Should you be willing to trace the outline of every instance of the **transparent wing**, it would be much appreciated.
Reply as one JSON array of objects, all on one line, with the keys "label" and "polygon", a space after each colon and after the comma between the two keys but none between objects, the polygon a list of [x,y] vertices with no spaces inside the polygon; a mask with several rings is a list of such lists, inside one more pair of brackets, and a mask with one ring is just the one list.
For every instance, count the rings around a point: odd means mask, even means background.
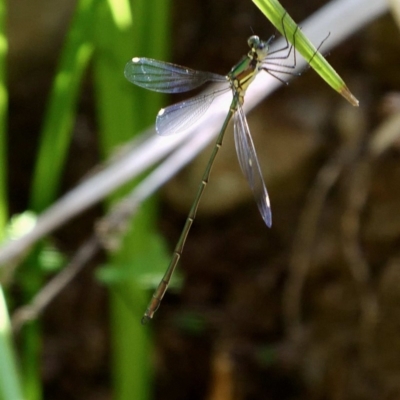
[{"label": "transparent wing", "polygon": [[124,76],[132,83],[144,88],[158,92],[171,93],[178,93],[188,91],[200,86],[207,82],[222,82],[226,81],[226,77],[214,73],[198,71],[174,64],[147,58],[141,58],[135,57],[125,65]]},{"label": "transparent wing", "polygon": [[245,115],[240,104],[238,103],[237,111],[234,116],[234,132],[235,144],[239,162],[243,173],[245,176],[255,197],[257,205],[263,219],[268,227],[271,227],[272,223],[272,217],[269,197],[262,175],[260,167]]},{"label": "transparent wing", "polygon": [[220,95],[227,92],[230,88],[229,83],[226,81],[225,87],[211,92],[199,95],[160,110],[156,119],[156,130],[159,135],[164,136],[180,132],[185,130],[195,123],[207,110],[215,98]]}]

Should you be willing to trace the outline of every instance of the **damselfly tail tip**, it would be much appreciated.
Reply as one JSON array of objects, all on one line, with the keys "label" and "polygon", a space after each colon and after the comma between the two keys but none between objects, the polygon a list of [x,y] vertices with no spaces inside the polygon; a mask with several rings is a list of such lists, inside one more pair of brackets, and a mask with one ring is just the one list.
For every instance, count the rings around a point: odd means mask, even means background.
[{"label": "damselfly tail tip", "polygon": [[353,95],[347,87],[348,86],[343,86],[340,91],[339,93],[351,104],[354,106],[358,107],[359,106],[359,102],[357,98]]},{"label": "damselfly tail tip", "polygon": [[144,325],[146,325],[151,319],[148,315],[144,315],[141,320],[141,324]]},{"label": "damselfly tail tip", "polygon": [[265,215],[263,215],[263,217],[264,221],[268,228],[271,228],[272,226],[272,215],[270,211]]}]

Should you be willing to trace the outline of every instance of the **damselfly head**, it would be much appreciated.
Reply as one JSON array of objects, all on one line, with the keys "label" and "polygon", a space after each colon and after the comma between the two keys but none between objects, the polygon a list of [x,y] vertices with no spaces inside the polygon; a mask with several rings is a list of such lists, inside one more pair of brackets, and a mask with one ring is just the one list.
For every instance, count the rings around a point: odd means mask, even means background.
[{"label": "damselfly head", "polygon": [[253,50],[256,50],[262,42],[257,35],[253,35],[249,37],[248,42],[249,47]]},{"label": "damselfly head", "polygon": [[250,51],[250,55],[256,53],[259,59],[262,59],[266,57],[268,53],[269,47],[269,42],[262,41],[258,36],[254,35],[251,35],[248,40],[248,44],[251,50]]}]

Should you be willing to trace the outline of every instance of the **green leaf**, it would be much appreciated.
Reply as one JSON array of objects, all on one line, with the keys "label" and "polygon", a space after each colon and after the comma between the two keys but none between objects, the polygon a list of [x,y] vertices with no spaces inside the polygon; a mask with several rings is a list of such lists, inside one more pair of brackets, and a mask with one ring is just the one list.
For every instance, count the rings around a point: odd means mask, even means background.
[{"label": "green leaf", "polygon": [[358,106],[359,102],[350,91],[343,80],[304,34],[287,12],[277,0],[252,0],[256,5],[265,15],[282,35],[286,37],[289,42],[295,47],[310,65],[328,84],[354,106]]}]

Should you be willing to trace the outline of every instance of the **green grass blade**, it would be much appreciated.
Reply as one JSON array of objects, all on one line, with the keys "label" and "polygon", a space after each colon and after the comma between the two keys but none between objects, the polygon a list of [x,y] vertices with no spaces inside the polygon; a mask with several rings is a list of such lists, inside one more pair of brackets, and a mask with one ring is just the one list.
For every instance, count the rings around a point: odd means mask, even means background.
[{"label": "green grass blade", "polygon": [[93,48],[91,40],[91,32],[93,20],[93,5],[98,0],[80,0],[77,5],[76,11],[72,21],[62,53],[58,69],[50,96],[42,130],[40,146],[34,173],[31,197],[31,208],[37,212],[41,211],[51,203],[56,196],[62,171],[68,150],[75,118],[76,106],[82,78],[92,54]]},{"label": "green grass blade", "polygon": [[[123,72],[126,62],[134,56],[143,55],[158,58],[164,58],[168,47],[166,32],[168,28],[168,0],[108,0],[100,3],[96,15],[97,27],[95,39],[97,52],[94,61],[94,69],[97,110],[102,153],[106,158],[119,145],[130,139],[144,128],[154,123],[157,112],[162,105],[163,97],[159,94],[136,88],[125,79]],[[151,365],[149,355],[151,351],[151,341],[149,335],[149,328],[142,327],[140,321],[145,308],[148,294],[141,284],[140,273],[143,262],[149,254],[153,255],[158,252],[154,245],[157,202],[152,199],[141,206],[133,221],[126,221],[131,225],[118,252],[109,255],[110,274],[121,277],[111,286],[111,324],[114,395],[115,400],[136,399],[145,400],[151,398]],[[108,204],[120,199],[134,184],[113,194]]]},{"label": "green grass blade", "polygon": [[317,50],[313,44],[308,39],[287,12],[277,0],[252,0],[256,5],[265,15],[282,35],[286,35],[287,40],[294,45],[299,52],[310,65],[328,84],[354,106],[358,106],[359,102],[350,91],[343,80],[321,54]]},{"label": "green grass blade", "polygon": [[24,399],[22,392],[20,380],[17,370],[16,361],[14,356],[10,322],[8,315],[7,305],[4,296],[2,287],[0,285],[0,355],[1,353],[0,362],[0,400],[7,400],[11,399],[20,400]]},{"label": "green grass blade", "polygon": [[[7,151],[7,123],[8,93],[6,85],[6,59],[8,48],[8,43],[6,33],[6,14],[7,8],[5,0],[0,0],[0,242],[5,238],[8,215],[7,192]],[[0,286],[0,390],[0,400],[6,400],[10,399],[23,400],[23,392],[14,352],[14,347],[11,334],[11,327],[9,317],[9,313],[2,286]]]},{"label": "green grass blade", "polygon": [[7,139],[6,135],[7,131],[7,118],[8,98],[8,94],[6,86],[6,57],[8,45],[5,28],[6,10],[6,0],[1,0],[0,3],[0,243],[4,238],[8,215],[7,194],[7,155],[6,151],[7,147]]},{"label": "green grass blade", "polygon": [[[93,6],[99,0],[79,0],[68,31],[51,92],[47,104],[47,109],[45,113],[31,191],[30,207],[38,213],[50,205],[56,196],[72,133],[81,81],[90,59],[93,49],[91,32],[93,20]],[[21,332],[21,370],[23,374],[23,381],[25,398],[31,400],[38,400],[42,398],[42,384],[40,364],[42,340],[40,322],[34,321],[23,328]],[[29,302],[42,286],[45,273],[41,267],[40,250],[37,246],[26,262],[20,269],[19,282],[25,301]]]}]

